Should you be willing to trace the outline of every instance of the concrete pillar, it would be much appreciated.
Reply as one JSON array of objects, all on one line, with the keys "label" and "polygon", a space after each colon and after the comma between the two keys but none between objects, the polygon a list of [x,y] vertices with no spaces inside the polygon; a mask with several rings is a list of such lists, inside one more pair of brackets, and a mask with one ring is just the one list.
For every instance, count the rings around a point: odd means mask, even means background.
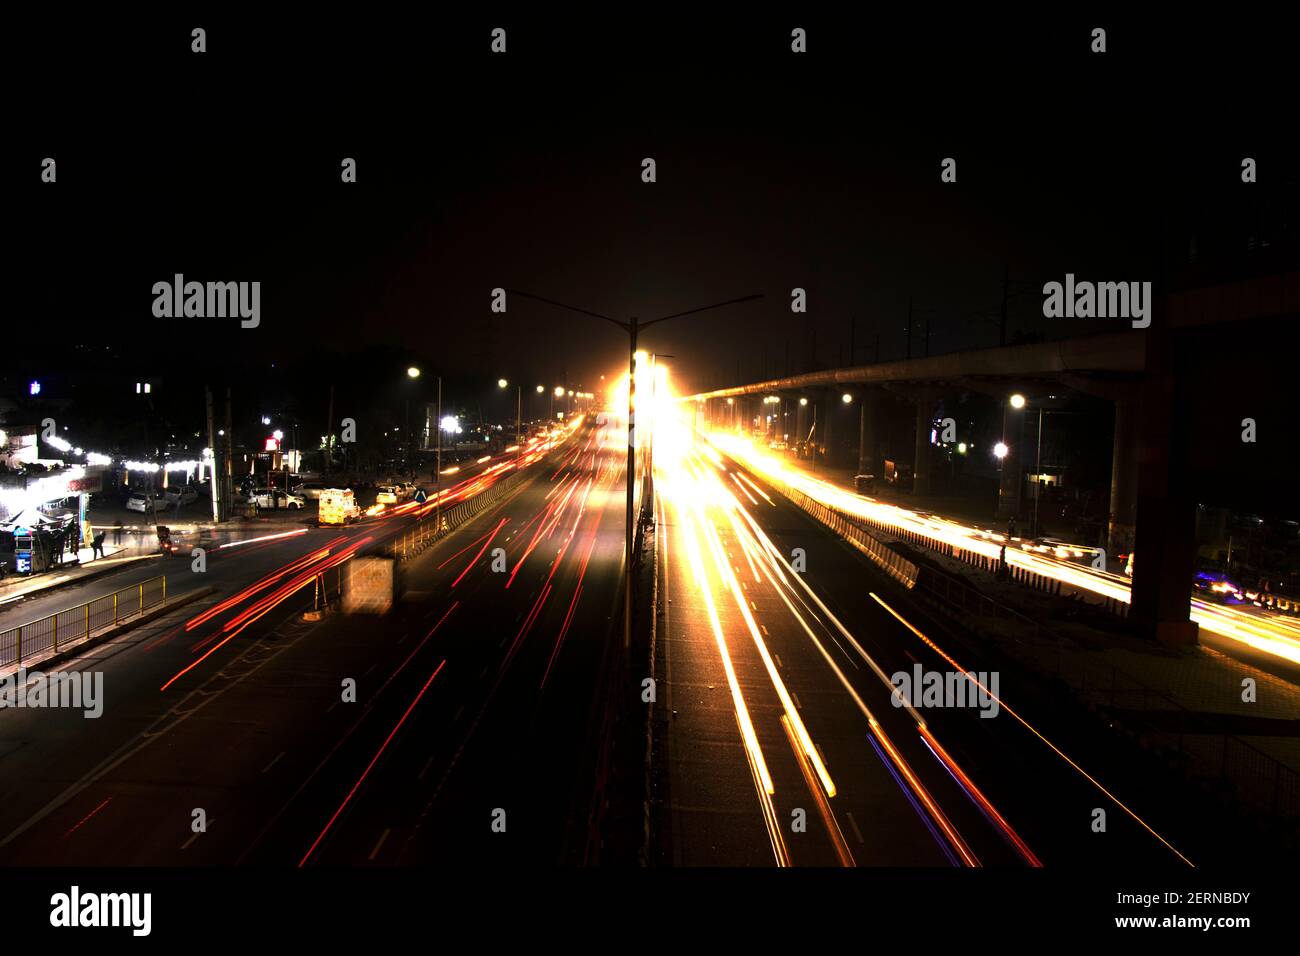
[{"label": "concrete pillar", "polygon": [[1189,619],[1190,589],[1195,563],[1195,496],[1191,487],[1187,451],[1192,425],[1183,408],[1182,390],[1203,385],[1181,381],[1174,335],[1167,327],[1163,296],[1154,300],[1156,311],[1148,334],[1146,368],[1142,391],[1134,569],[1131,618],[1159,642],[1172,645],[1196,644],[1198,627]]},{"label": "concrete pillar", "polygon": [[1108,557],[1127,552],[1132,548],[1136,526],[1136,512],[1138,485],[1138,457],[1137,442],[1141,426],[1139,409],[1134,401],[1117,401],[1115,405],[1115,420],[1111,485],[1108,514],[1107,545]]},{"label": "concrete pillar", "polygon": [[[1005,425],[1001,439],[1008,447],[1008,454],[1002,461],[999,494],[998,517],[1005,520],[1015,516],[1019,522],[1023,477],[1023,434],[1024,410],[1013,408],[1003,399]],[[1017,535],[1022,530],[1018,526]]]},{"label": "concrete pillar", "polygon": [[931,452],[930,439],[930,430],[934,407],[934,393],[929,389],[923,389],[916,401],[915,437],[913,467],[913,493],[917,495],[927,495],[930,491]]},{"label": "concrete pillar", "polygon": [[817,414],[819,426],[821,433],[819,444],[825,447],[824,463],[829,465],[833,457],[833,447],[832,443],[835,432],[833,428],[834,419],[837,412],[838,396],[832,393],[823,392],[819,399],[820,407]]},{"label": "concrete pillar", "polygon": [[878,443],[879,419],[879,396],[875,389],[865,389],[861,399],[859,413],[858,474],[878,474],[878,464],[876,456],[876,448]]}]

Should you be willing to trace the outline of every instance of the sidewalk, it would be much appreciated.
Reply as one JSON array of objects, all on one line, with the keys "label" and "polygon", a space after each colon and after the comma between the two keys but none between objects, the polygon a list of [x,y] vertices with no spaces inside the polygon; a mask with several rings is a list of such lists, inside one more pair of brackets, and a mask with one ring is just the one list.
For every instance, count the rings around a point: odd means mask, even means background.
[{"label": "sidewalk", "polygon": [[[122,525],[121,544],[114,543],[117,537],[115,525],[92,524],[92,530],[105,533],[103,557],[96,558],[91,547],[80,548],[76,561],[69,560],[62,565],[34,575],[8,575],[0,585],[0,608],[23,598],[105,576],[133,564],[159,555],[155,524],[138,523]],[[255,518],[236,518],[215,526],[210,520],[169,523],[160,519],[187,546],[198,546],[200,541],[233,539],[280,526],[315,525],[313,510],[301,511],[267,511]]]},{"label": "sidewalk", "polygon": [[156,538],[153,552],[129,547],[114,548],[108,545],[104,547],[105,557],[92,560],[93,549],[84,548],[78,553],[79,560],[38,574],[27,576],[9,575],[0,585],[0,607],[29,596],[101,577],[119,570],[125,567],[156,556]]}]

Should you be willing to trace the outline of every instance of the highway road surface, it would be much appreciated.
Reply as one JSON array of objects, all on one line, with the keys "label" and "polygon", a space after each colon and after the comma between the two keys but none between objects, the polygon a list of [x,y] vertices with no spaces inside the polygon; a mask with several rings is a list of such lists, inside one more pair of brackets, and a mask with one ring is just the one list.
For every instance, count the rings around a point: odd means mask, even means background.
[{"label": "highway road surface", "polygon": [[0,713],[0,856],[6,864],[380,864],[505,859],[577,862],[590,851],[589,817],[601,783],[594,773],[604,726],[603,669],[623,561],[622,436],[586,426],[558,447],[533,453],[522,485],[405,565],[402,599],[383,617],[333,615],[317,622],[301,619],[312,588],[277,597],[318,568],[368,548],[400,527],[410,512],[248,545],[213,561],[204,584],[220,584],[222,593],[151,622],[83,655],[72,667],[103,673],[105,708],[97,721],[71,710],[8,709]]}]

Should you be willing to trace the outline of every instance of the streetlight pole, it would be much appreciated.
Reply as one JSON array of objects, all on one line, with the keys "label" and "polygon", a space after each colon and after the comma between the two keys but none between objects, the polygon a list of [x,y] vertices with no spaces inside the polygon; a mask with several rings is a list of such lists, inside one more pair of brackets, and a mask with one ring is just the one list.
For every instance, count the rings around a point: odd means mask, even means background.
[{"label": "streetlight pole", "polygon": [[439,374],[437,392],[437,415],[436,424],[437,432],[435,478],[435,533],[440,532],[441,528],[441,497],[440,490],[442,443],[442,380]]},{"label": "streetlight pole", "polygon": [[635,433],[636,357],[638,330],[638,319],[632,316],[627,326],[629,334],[629,382],[627,424],[628,447],[627,454],[626,507],[624,625],[624,649],[630,647],[632,613],[632,601],[634,590],[633,557],[635,540],[634,489],[636,480],[635,469],[635,454],[636,450]]},{"label": "streetlight pole", "polygon": [[639,330],[667,320],[762,298],[760,293],[656,318],[643,323],[634,317],[624,321],[518,290],[506,290],[507,294],[535,300],[570,311],[600,319],[622,328],[629,335],[629,379],[627,416],[628,422],[628,438],[625,547],[624,648],[630,648],[632,604],[634,589],[633,559],[635,539],[634,491],[635,479],[635,430],[636,355]]},{"label": "streetlight pole", "polygon": [[1038,426],[1035,479],[1033,534],[1036,539],[1039,535],[1039,503],[1042,482],[1041,459],[1043,419],[1044,413],[1041,403],[1038,409]]},{"label": "streetlight pole", "polygon": [[516,428],[516,445],[522,441],[521,420],[522,386],[517,384],[517,405]]}]

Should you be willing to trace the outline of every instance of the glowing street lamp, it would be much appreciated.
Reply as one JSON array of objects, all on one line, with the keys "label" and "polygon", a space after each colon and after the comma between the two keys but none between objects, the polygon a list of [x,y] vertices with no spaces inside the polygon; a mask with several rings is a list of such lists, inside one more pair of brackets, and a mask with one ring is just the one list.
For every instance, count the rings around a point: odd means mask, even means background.
[{"label": "glowing street lamp", "polygon": [[758,299],[762,295],[753,295],[662,316],[646,321],[633,317],[625,321],[517,290],[507,290],[508,294],[536,300],[572,312],[580,313],[616,326],[628,334],[628,360],[627,433],[628,443],[627,466],[625,475],[626,491],[625,547],[624,560],[624,648],[630,647],[634,583],[634,565],[635,529],[634,498],[636,483],[636,450],[635,421],[638,336],[641,331],[666,321]]},{"label": "glowing street lamp", "polygon": [[[516,389],[517,394],[516,437],[516,442],[522,441],[521,413],[522,403],[522,386],[517,384]],[[499,378],[497,384],[500,389],[506,389],[509,384],[508,380],[504,378]]]},{"label": "glowing street lamp", "polygon": [[853,399],[851,394],[846,392],[841,397],[842,402],[846,404],[851,403]]},{"label": "glowing street lamp", "polygon": [[993,455],[1000,460],[1005,459],[1009,452],[1009,447],[1004,442],[998,441],[993,448]]},{"label": "glowing street lamp", "polygon": [[1024,395],[1017,393],[1010,396],[1009,402],[1012,408],[1021,409],[1025,407],[1026,399]]},{"label": "glowing street lamp", "polygon": [[419,377],[421,373],[420,369],[416,367],[412,366],[407,368],[407,374],[409,378],[414,379]]}]

